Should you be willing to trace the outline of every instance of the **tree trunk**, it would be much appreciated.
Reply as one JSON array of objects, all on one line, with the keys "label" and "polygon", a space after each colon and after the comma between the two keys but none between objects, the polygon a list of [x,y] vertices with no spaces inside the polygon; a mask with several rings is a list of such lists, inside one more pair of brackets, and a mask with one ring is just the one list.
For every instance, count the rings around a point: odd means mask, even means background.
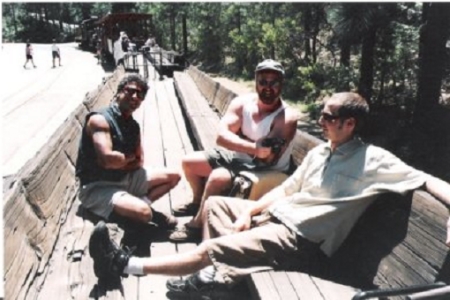
[{"label": "tree trunk", "polygon": [[182,23],[183,41],[183,50],[185,57],[188,53],[188,48],[187,31],[187,24],[186,13],[183,13],[182,16]]},{"label": "tree trunk", "polygon": [[176,15],[174,11],[172,10],[171,9],[170,16],[170,35],[171,45],[171,49],[175,51],[176,49],[176,44],[175,19]]},{"label": "tree trunk", "polygon": [[305,32],[304,37],[304,58],[308,63],[310,59],[311,50],[310,41],[310,35],[311,27],[310,29],[311,17],[311,12],[309,6],[306,6],[306,7],[302,14],[303,26]]},{"label": "tree trunk", "polygon": [[448,121],[449,117],[447,111],[439,106],[440,92],[445,65],[444,63],[448,58],[446,54],[446,43],[449,36],[450,22],[450,3],[436,3],[424,3],[423,11],[424,21],[420,31],[418,85],[417,100],[413,115],[413,122],[412,126],[414,134],[413,145],[413,162],[420,168],[428,172],[432,172],[438,176],[448,171],[450,160],[448,150],[450,146],[448,128],[449,126]]},{"label": "tree trunk", "polygon": [[17,36],[17,32],[18,32],[17,28],[17,24],[15,14],[15,3],[11,3],[10,6],[11,6],[12,18],[13,25],[14,29],[14,41]]},{"label": "tree trunk", "polygon": [[376,40],[376,28],[370,28],[367,33],[363,40],[360,70],[360,79],[358,87],[358,91],[370,104],[370,99],[372,94],[373,76],[373,68],[374,52]]},{"label": "tree trunk", "polygon": [[349,67],[350,63],[350,57],[351,49],[350,44],[342,42],[341,41],[340,54],[340,65],[342,66]]},{"label": "tree trunk", "polygon": [[59,28],[62,33],[64,29],[63,24],[64,7],[64,3],[60,3],[59,6],[60,6],[59,13]]},{"label": "tree trunk", "polygon": [[417,116],[421,114],[425,111],[438,105],[440,96],[440,92],[442,80],[444,73],[445,62],[447,58],[446,49],[446,43],[449,36],[450,20],[450,3],[427,3],[429,10],[425,22],[422,27],[420,33],[419,58],[418,90],[417,99],[414,115]]},{"label": "tree trunk", "polygon": [[[245,52],[243,49],[239,49],[235,52],[236,57],[235,58],[237,71],[238,70],[241,75],[244,70],[246,64],[245,59]],[[239,35],[240,35],[242,31],[241,26],[242,19],[241,10],[241,4],[237,2],[237,15],[236,19],[237,23],[236,25],[238,30]],[[241,48],[241,46],[238,47]]]}]

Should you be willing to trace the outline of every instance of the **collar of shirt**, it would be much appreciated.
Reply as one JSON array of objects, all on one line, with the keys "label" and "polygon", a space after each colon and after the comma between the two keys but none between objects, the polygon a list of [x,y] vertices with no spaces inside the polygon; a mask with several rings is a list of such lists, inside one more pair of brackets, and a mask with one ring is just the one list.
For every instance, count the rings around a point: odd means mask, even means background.
[{"label": "collar of shirt", "polygon": [[122,118],[122,113],[120,109],[119,108],[118,104],[115,102],[111,104],[112,111],[114,116],[120,118]]},{"label": "collar of shirt", "polygon": [[[347,142],[337,147],[333,153],[333,154],[346,155],[353,152],[356,149],[365,144],[364,143],[360,138],[355,137]],[[325,144],[324,148],[327,152],[327,153],[331,152],[331,142],[329,141]]]}]

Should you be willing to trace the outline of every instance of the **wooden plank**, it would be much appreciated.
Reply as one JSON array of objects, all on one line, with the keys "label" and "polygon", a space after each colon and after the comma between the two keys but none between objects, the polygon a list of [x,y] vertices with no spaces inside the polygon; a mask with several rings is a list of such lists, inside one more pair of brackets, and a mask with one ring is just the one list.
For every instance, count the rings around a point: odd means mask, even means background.
[{"label": "wooden plank", "polygon": [[[186,153],[186,148],[192,149],[191,145],[187,146],[186,143],[188,139],[186,131],[180,130],[178,116],[174,116],[173,106],[178,106],[177,100],[174,96],[173,87],[171,85],[172,93],[169,92],[165,83],[167,79],[163,82],[153,82],[152,84],[155,92],[152,107],[152,116],[158,121],[151,124],[155,127],[149,126],[145,126],[145,136],[149,135],[147,131],[153,132],[158,131],[157,135],[160,140],[157,144],[159,148],[158,152],[162,154],[160,157],[160,165],[164,166],[177,170],[181,172],[180,164],[182,156]],[[157,299],[166,299],[167,290],[165,286],[168,276],[156,275],[150,275],[140,278],[139,289],[139,295],[144,298],[149,297]],[[163,255],[175,254],[177,250],[176,245],[165,241],[154,241],[151,246],[151,255],[155,257]],[[172,190],[169,195],[164,197],[152,205],[157,209],[170,214],[170,203],[169,198],[179,197],[184,194],[184,187],[179,185]],[[181,111],[177,114],[181,117]],[[146,116],[145,121],[149,118]]]},{"label": "wooden plank", "polygon": [[178,96],[179,96],[182,103],[183,107],[187,114],[192,115],[206,115],[208,116],[216,114],[212,110],[205,98],[200,92],[197,88],[195,83],[186,73],[178,72],[174,73],[175,86],[178,92]]},{"label": "wooden plank", "polygon": [[[38,299],[47,299],[48,295],[55,294],[62,299],[86,299],[90,298],[101,299],[125,299],[118,284],[115,288],[102,286],[98,285],[93,269],[93,262],[88,249],[88,243],[90,235],[94,227],[92,216],[80,207],[80,202],[76,201],[70,211],[68,220],[61,230],[60,237],[55,247],[50,265],[48,274],[45,279],[40,290]],[[108,224],[109,231],[111,236],[116,243],[119,243],[123,233],[114,225]],[[133,299],[128,296],[127,299]]]},{"label": "wooden plank", "polygon": [[[5,299],[25,299],[27,290],[22,287],[28,287],[32,282],[34,275],[39,267],[39,249],[34,248],[30,243],[28,239],[28,233],[36,227],[42,227],[42,221],[36,215],[27,201],[25,196],[23,187],[20,182],[16,182],[14,186],[9,193],[4,199],[4,214],[3,218],[5,243],[4,248],[4,257]],[[30,276],[22,276],[27,273]]]},{"label": "wooden plank", "polygon": [[299,299],[302,300],[315,299],[319,300],[323,299],[322,295],[310,275],[300,272],[284,272],[286,273],[294,288]]},{"label": "wooden plank", "polygon": [[175,92],[173,79],[166,79],[164,83],[170,105],[174,120],[176,121],[177,127],[183,146],[185,153],[193,152],[192,142],[189,137],[186,123],[184,119],[181,107]]},{"label": "wooden plank", "polygon": [[313,277],[314,282],[319,289],[325,300],[335,300],[350,299],[354,296],[355,292],[354,288],[343,285],[327,280],[322,279],[317,277]]},{"label": "wooden plank", "polygon": [[214,97],[214,99],[212,103],[222,117],[224,115],[230,103],[236,96],[238,95],[233,92],[221,85],[220,85]]},{"label": "wooden plank", "polygon": [[164,160],[162,148],[162,142],[160,124],[160,119],[158,111],[158,107],[156,101],[156,90],[154,85],[154,81],[149,81],[150,89],[147,96],[140,109],[144,110],[145,117],[141,126],[142,142],[144,150],[144,165],[151,167],[164,167]]},{"label": "wooden plank", "polygon": [[251,274],[252,283],[256,289],[252,289],[252,294],[254,299],[267,300],[285,300],[278,295],[278,290],[271,277],[269,272],[259,272],[257,273]]},{"label": "wooden plank", "polygon": [[279,294],[281,299],[291,299],[293,300],[300,299],[297,294],[295,289],[292,283],[289,278],[285,272],[269,272],[274,283],[274,284],[277,288],[278,294]]}]

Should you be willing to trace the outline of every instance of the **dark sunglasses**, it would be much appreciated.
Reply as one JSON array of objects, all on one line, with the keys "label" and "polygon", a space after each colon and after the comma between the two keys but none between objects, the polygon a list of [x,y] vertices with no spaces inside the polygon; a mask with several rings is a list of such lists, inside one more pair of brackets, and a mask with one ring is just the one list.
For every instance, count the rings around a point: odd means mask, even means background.
[{"label": "dark sunglasses", "polygon": [[323,112],[321,112],[321,116],[323,119],[324,120],[328,122],[332,122],[331,123],[340,118],[340,116],[333,115],[329,113]]},{"label": "dark sunglasses", "polygon": [[277,80],[269,81],[265,79],[261,79],[257,81],[260,86],[267,87],[278,87],[280,84],[280,80]]},{"label": "dark sunglasses", "polygon": [[132,96],[132,95],[136,94],[138,98],[143,99],[145,98],[145,93],[139,89],[134,88],[130,87],[126,87],[123,89],[125,93]]}]

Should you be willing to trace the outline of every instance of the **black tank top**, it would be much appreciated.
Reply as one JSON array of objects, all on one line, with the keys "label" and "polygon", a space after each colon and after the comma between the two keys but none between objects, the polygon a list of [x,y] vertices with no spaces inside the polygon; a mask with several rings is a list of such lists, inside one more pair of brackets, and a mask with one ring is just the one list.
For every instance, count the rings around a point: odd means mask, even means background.
[{"label": "black tank top", "polygon": [[119,181],[129,172],[121,170],[105,169],[99,166],[97,162],[97,155],[94,148],[92,139],[87,132],[86,125],[90,117],[95,114],[100,114],[104,116],[110,128],[113,150],[118,151],[124,154],[134,154],[139,144],[140,136],[140,129],[139,125],[132,117],[125,119],[115,102],[108,107],[97,112],[92,112],[87,115],[81,138],[76,165],[76,175],[80,180],[81,186],[96,181]]}]

